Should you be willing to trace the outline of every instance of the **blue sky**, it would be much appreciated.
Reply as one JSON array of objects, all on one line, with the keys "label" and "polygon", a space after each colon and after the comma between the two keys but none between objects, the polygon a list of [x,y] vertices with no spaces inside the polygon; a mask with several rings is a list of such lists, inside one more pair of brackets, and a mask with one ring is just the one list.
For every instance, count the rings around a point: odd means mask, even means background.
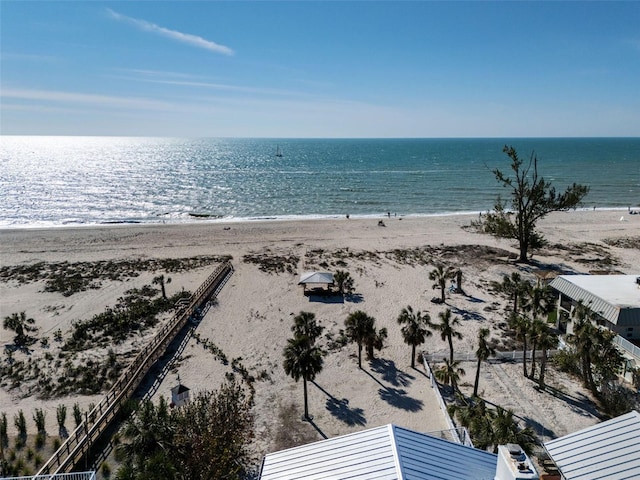
[{"label": "blue sky", "polygon": [[640,136],[640,2],[343,2],[339,1],[237,2],[179,1],[72,2],[0,1],[0,130],[1,134],[186,136],[193,137],[526,137],[549,136]]}]

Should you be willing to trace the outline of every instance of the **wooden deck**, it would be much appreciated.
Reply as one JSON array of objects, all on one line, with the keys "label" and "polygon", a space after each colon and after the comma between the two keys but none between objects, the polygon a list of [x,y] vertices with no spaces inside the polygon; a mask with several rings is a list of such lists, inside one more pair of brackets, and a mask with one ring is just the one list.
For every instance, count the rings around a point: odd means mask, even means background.
[{"label": "wooden deck", "polygon": [[117,415],[124,404],[131,396],[150,369],[163,354],[167,347],[193,316],[198,313],[201,307],[218,293],[233,272],[233,266],[229,261],[216,268],[191,297],[189,304],[180,309],[163,327],[152,340],[137,356],[100,403],[90,412],[85,415],[85,419],[74,431],[47,462],[42,467],[35,477],[71,472],[77,463],[90,449]]}]

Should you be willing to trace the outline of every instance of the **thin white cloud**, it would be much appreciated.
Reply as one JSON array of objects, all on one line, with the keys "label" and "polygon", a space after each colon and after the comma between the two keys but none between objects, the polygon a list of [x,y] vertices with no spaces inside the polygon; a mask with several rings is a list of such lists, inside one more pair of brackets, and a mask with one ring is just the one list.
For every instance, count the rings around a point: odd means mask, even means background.
[{"label": "thin white cloud", "polygon": [[251,87],[225,84],[206,82],[185,81],[171,80],[145,80],[149,82],[168,85],[192,87],[212,89],[226,91],[271,95],[286,96],[311,96],[307,94],[286,90],[266,88],[256,87]]},{"label": "thin white cloud", "polygon": [[120,14],[110,9],[106,9],[110,16],[116,20],[126,22],[133,25],[141,30],[157,34],[176,41],[207,50],[217,53],[232,56],[235,52],[230,48],[205,39],[199,36],[168,29],[147,21],[133,18]]},{"label": "thin white cloud", "polygon": [[32,101],[59,102],[62,103],[102,105],[113,107],[121,107],[155,109],[164,108],[169,104],[166,102],[142,98],[128,97],[121,97],[105,95],[43,90],[19,89],[12,89],[3,89],[0,93],[2,100],[9,99],[14,99]]},{"label": "thin white cloud", "polygon": [[108,77],[122,80],[142,82],[183,87],[189,87],[224,91],[228,92],[277,96],[282,97],[304,97],[317,98],[319,95],[299,91],[262,87],[255,87],[243,85],[236,85],[206,81],[198,81],[200,77],[188,74],[174,72],[150,70],[130,69],[116,69],[117,72],[123,71],[125,75],[108,75]]}]

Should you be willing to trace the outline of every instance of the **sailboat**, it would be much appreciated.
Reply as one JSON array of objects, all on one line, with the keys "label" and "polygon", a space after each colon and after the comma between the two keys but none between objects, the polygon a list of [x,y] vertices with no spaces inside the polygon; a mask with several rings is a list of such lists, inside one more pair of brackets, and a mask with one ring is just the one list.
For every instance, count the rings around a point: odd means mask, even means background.
[{"label": "sailboat", "polygon": [[277,147],[275,156],[278,157],[283,157],[282,151],[281,150],[279,146],[279,144]]}]

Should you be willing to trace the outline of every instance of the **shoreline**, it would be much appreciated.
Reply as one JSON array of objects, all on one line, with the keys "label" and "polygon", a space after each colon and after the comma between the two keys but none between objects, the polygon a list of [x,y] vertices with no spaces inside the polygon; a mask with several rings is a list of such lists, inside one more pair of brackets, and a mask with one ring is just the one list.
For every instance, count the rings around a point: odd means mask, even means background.
[{"label": "shoreline", "polygon": [[[26,230],[30,231],[39,230],[80,229],[105,227],[150,226],[165,226],[178,225],[182,226],[199,225],[239,224],[269,222],[307,222],[327,220],[353,220],[384,219],[388,218],[398,219],[433,218],[485,215],[489,210],[479,210],[475,211],[461,211],[434,213],[419,213],[397,214],[397,212],[390,212],[390,216],[386,213],[353,214],[332,214],[290,215],[265,215],[242,217],[218,217],[214,215],[200,214],[187,214],[188,218],[157,221],[133,220],[107,221],[92,223],[77,222],[57,223],[43,223],[0,225],[0,232],[7,231]],[[639,207],[627,206],[629,207],[582,207],[566,212],[555,212],[562,213],[593,211],[623,212],[634,211],[640,212]]]}]

